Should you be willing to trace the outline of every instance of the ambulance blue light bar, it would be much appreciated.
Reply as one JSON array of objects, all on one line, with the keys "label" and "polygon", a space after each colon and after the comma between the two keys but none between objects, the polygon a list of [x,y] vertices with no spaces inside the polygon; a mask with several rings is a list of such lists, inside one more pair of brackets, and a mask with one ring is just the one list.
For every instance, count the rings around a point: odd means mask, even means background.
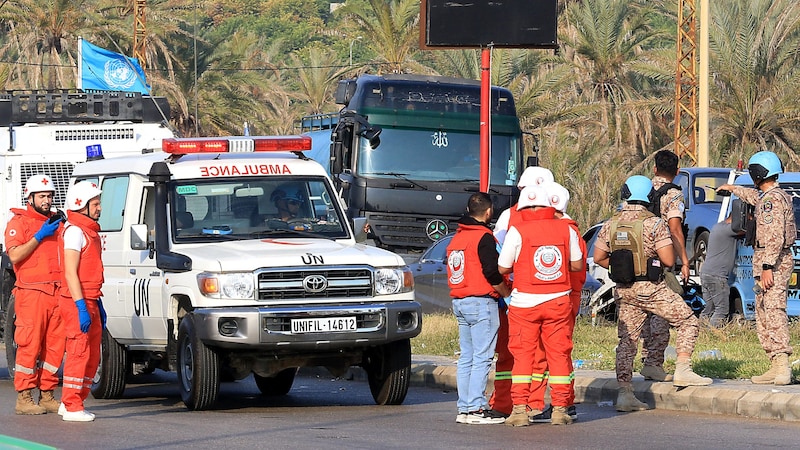
[{"label": "ambulance blue light bar", "polygon": [[164,152],[178,155],[204,153],[237,153],[260,152],[293,152],[311,150],[311,137],[295,135],[296,136],[265,136],[186,138],[170,138],[162,140],[162,148]]}]

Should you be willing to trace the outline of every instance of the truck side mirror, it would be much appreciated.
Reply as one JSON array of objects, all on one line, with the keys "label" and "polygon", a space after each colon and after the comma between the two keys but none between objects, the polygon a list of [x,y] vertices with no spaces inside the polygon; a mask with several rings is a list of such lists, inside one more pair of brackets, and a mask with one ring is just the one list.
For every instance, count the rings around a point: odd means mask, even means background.
[{"label": "truck side mirror", "polygon": [[365,242],[367,239],[367,232],[365,228],[367,221],[367,217],[354,217],[352,220],[352,224],[356,242]]}]

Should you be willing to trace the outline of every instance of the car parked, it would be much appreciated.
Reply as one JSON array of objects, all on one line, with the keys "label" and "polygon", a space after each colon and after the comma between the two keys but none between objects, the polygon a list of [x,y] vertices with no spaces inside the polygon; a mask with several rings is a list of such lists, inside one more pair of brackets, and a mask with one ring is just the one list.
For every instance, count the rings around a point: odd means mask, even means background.
[{"label": "car parked", "polygon": [[685,213],[684,230],[685,230],[687,254],[690,260],[690,268],[694,275],[699,276],[701,266],[704,261],[708,243],[709,233],[714,224],[718,223],[723,196],[716,194],[716,188],[728,182],[732,170],[728,168],[710,167],[692,167],[688,168],[681,168],[672,183],[680,186],[684,197]]},{"label": "car parked", "polygon": [[[455,233],[450,233],[430,245],[422,254],[416,262],[409,265],[414,278],[416,301],[421,304],[424,314],[447,311],[451,311],[452,301],[447,280],[446,249]],[[596,289],[604,285],[589,272],[581,293],[581,314],[589,312],[589,300]],[[591,257],[591,250],[588,255]]]}]

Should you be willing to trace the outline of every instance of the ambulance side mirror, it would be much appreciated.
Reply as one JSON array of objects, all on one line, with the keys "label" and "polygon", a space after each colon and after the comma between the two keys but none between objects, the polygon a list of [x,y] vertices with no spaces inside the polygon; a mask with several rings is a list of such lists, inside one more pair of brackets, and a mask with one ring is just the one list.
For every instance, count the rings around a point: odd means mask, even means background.
[{"label": "ambulance side mirror", "polygon": [[130,231],[131,249],[136,250],[151,250],[150,258],[152,258],[153,250],[151,245],[149,245],[148,236],[148,229],[146,224],[136,224],[132,225]]}]

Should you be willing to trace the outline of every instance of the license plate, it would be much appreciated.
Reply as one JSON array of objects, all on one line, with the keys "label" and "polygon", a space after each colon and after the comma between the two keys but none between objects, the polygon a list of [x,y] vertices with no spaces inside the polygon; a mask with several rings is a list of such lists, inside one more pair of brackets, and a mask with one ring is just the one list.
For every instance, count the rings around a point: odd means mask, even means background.
[{"label": "license plate", "polygon": [[356,317],[334,317],[330,318],[291,319],[291,332],[294,334],[315,333],[356,331]]}]

